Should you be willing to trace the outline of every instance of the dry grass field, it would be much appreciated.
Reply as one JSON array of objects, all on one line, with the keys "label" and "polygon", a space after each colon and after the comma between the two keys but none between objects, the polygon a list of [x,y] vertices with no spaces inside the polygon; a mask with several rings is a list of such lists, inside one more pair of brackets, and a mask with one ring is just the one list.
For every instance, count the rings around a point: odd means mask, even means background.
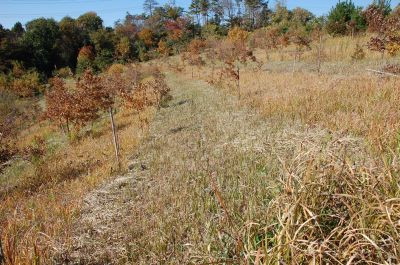
[{"label": "dry grass field", "polygon": [[6,264],[307,264],[400,264],[400,108],[400,78],[394,76],[376,75],[366,69],[381,70],[385,64],[399,62],[399,57],[381,59],[380,54],[365,50],[365,58],[357,61],[351,58],[357,43],[364,45],[369,36],[353,38],[328,38],[323,41],[323,56],[320,73],[317,72],[316,43],[295,62],[292,53],[293,47],[267,53],[261,49],[255,52],[258,61],[240,66],[240,99],[234,81],[226,78],[218,79],[223,66],[219,61],[214,67],[209,63],[195,69],[193,78],[191,67],[183,67],[179,56],[153,62],[166,73],[168,86],[172,89],[170,101],[162,103],[160,108],[149,108],[143,114],[151,120],[149,129],[142,133],[137,116],[121,110],[116,116],[121,142],[123,162],[121,171],[116,170],[108,121],[106,117],[95,123],[89,137],[75,139],[68,145],[64,136],[56,133],[43,121],[21,132],[21,145],[45,143],[50,153],[45,163],[16,161],[0,175],[2,203],[0,207],[0,221]]},{"label": "dry grass field", "polygon": [[[18,135],[18,149],[34,148],[44,153],[28,160],[23,157],[16,158],[0,175],[0,197],[2,201],[0,208],[0,221],[3,246],[3,251],[6,257],[6,264],[48,264],[51,259],[51,254],[58,249],[56,238],[70,239],[70,233],[73,221],[78,217],[83,203],[84,196],[99,185],[126,171],[129,158],[141,140],[146,134],[147,129],[132,110],[122,109],[115,115],[121,149],[121,163],[120,168],[115,160],[109,117],[105,114],[90,126],[78,132],[73,132],[70,139],[57,128],[45,121],[40,120],[35,124],[21,131]],[[141,119],[151,120],[157,109],[153,107],[149,107],[140,114]]]},{"label": "dry grass field", "polygon": [[[278,183],[278,193],[271,196],[259,217],[255,212],[240,226],[243,230],[240,239],[246,254],[241,262],[252,264],[271,264],[279,262],[295,264],[303,263],[322,264],[327,262],[340,264],[367,263],[391,264],[399,262],[399,251],[398,236],[400,227],[399,180],[400,133],[399,121],[400,77],[373,74],[366,69],[381,70],[387,63],[398,63],[399,57],[382,59],[378,54],[365,50],[365,59],[353,60],[351,56],[357,43],[363,44],[368,37],[353,39],[346,37],[325,40],[321,72],[317,73],[315,51],[304,52],[300,61],[294,62],[291,53],[293,47],[267,54],[259,50],[256,54],[258,63],[251,63],[241,66],[239,103],[243,108],[250,107],[269,121],[269,126],[280,128],[273,144],[268,145],[276,161],[267,165],[279,169],[271,174]],[[217,63],[216,67],[209,64],[195,70],[195,78],[206,80],[231,95],[238,96],[235,81],[224,78],[218,79],[223,68],[222,63]],[[191,77],[191,69],[176,69],[187,78]],[[243,217],[238,211],[221,208],[232,215],[238,214]],[[179,65],[179,59],[175,58],[169,67]],[[221,196],[231,196],[229,191],[223,191]],[[207,262],[216,262],[211,257]]]}]

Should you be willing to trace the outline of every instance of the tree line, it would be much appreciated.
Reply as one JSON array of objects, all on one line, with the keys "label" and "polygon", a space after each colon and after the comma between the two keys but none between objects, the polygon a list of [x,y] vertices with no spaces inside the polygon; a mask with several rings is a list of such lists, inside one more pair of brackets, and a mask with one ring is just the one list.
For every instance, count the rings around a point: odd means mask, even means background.
[{"label": "tree line", "polygon": [[145,61],[156,57],[179,53],[193,38],[207,38],[211,36],[226,36],[231,28],[239,27],[247,31],[252,31],[265,27],[275,27],[278,33],[282,35],[290,31],[302,31],[307,34],[317,27],[323,29],[331,35],[353,35],[367,30],[369,22],[366,16],[367,11],[373,9],[384,17],[391,15],[390,0],[374,0],[366,10],[357,6],[351,1],[340,1],[331,10],[327,16],[317,17],[309,11],[302,8],[288,9],[283,1],[277,1],[275,6],[271,6],[268,0],[193,0],[187,12],[172,2],[161,6],[154,0],[144,0],[145,13],[136,15],[128,13],[123,19],[116,21],[114,27],[104,27],[102,18],[93,12],[85,13],[77,18],[65,17],[58,21],[46,18],[39,18],[28,22],[25,26],[18,22],[10,29],[6,29],[0,25],[0,73],[8,74],[12,72],[14,68],[25,69],[33,69],[38,72],[41,79],[54,75],[70,75],[74,73],[80,74],[89,68],[96,72],[101,72],[113,63],[124,63],[132,61]]}]

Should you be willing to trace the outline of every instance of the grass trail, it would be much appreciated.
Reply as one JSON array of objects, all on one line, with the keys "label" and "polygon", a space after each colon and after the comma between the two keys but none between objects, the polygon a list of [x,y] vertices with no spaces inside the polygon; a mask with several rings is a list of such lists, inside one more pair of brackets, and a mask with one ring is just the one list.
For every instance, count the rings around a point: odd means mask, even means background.
[{"label": "grass trail", "polygon": [[58,262],[89,264],[173,264],[232,263],[251,262],[259,249],[259,243],[266,235],[259,234],[263,227],[274,222],[268,214],[270,203],[282,190],[278,180],[290,170],[301,172],[305,166],[303,162],[317,154],[322,154],[328,149],[340,156],[343,145],[352,146],[346,151],[346,156],[364,156],[360,141],[347,137],[340,138],[320,128],[306,129],[299,125],[294,124],[277,127],[254,112],[239,105],[236,98],[222,93],[202,81],[184,79],[169,73],[167,77],[173,99],[160,109],[150,128],[147,139],[133,156],[129,174],[107,184],[88,196],[72,241],[59,246]]},{"label": "grass trail", "polygon": [[[214,196],[210,177],[213,172],[217,172],[218,183],[221,187],[221,192],[237,202],[224,207],[245,207],[245,197],[250,193],[255,198],[262,201],[266,195],[268,178],[258,178],[259,183],[247,183],[256,181],[243,174],[265,174],[260,155],[263,149],[263,141],[267,136],[268,125],[253,113],[239,108],[235,98],[222,94],[201,81],[182,80],[173,75],[168,75],[168,82],[172,90],[173,99],[159,111],[151,126],[147,140],[133,157],[130,174],[120,178],[96,191],[87,198],[81,221],[77,225],[79,229],[75,242],[70,242],[68,258],[85,263],[108,260],[117,263],[126,261],[181,262],[188,250],[204,240],[204,249],[199,249],[199,257],[213,251],[213,244],[226,244],[218,241],[231,241],[232,231],[219,235],[224,239],[219,239],[217,235],[220,230],[236,230],[229,223],[226,216]],[[221,258],[226,258],[227,253],[220,253]],[[211,243],[211,249],[207,250],[207,245]]]}]

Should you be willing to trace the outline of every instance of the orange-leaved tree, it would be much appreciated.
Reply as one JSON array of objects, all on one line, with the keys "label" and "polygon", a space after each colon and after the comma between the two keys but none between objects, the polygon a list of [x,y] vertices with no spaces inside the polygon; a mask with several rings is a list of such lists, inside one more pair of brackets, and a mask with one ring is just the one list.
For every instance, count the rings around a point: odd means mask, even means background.
[{"label": "orange-leaved tree", "polygon": [[75,122],[75,112],[74,110],[76,102],[76,96],[74,92],[68,90],[62,78],[55,77],[50,80],[50,90],[46,93],[45,97],[46,101],[46,111],[44,114],[45,117],[50,120],[56,124],[70,137],[70,124]]},{"label": "orange-leaved tree", "polygon": [[162,75],[158,69],[154,69],[152,73],[154,80],[143,82],[139,82],[135,84],[133,89],[124,95],[125,103],[128,108],[133,109],[138,116],[141,126],[143,133],[145,128],[149,122],[146,116],[141,115],[146,108],[153,106],[159,106],[161,99],[167,95],[169,91],[169,88],[166,83],[164,75]]},{"label": "orange-leaved tree", "polygon": [[83,73],[88,69],[92,69],[94,64],[95,54],[93,47],[89,45],[82,47],[79,52],[77,59],[77,66],[76,71],[78,75],[79,75]]},{"label": "orange-leaved tree", "polygon": [[229,31],[228,35],[227,40],[222,43],[219,48],[218,53],[220,60],[224,62],[225,64],[224,72],[231,78],[235,80],[239,99],[241,98],[240,83],[240,66],[247,63],[249,61],[256,61],[256,59],[252,52],[247,46],[247,41],[250,33],[238,27],[235,27]]},{"label": "orange-leaved tree", "polygon": [[194,68],[195,66],[200,67],[204,65],[205,65],[205,63],[201,56],[201,53],[205,47],[205,43],[203,40],[197,39],[193,39],[189,44],[186,51],[182,56],[182,60],[187,61],[188,63],[191,67],[191,71],[192,79],[194,76]]},{"label": "orange-leaved tree", "polygon": [[380,52],[383,60],[386,51],[391,56],[395,56],[400,50],[400,6],[396,9],[389,15],[385,17],[384,11],[379,7],[375,5],[371,5],[364,13],[369,26],[369,31],[374,32],[376,35],[370,38],[370,41],[368,42],[368,46],[370,50]]}]

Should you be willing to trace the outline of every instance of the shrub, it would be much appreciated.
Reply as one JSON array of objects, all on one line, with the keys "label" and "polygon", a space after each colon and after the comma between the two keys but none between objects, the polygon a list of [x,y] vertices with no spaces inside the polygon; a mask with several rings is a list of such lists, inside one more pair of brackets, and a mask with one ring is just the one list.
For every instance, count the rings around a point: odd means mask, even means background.
[{"label": "shrub", "polygon": [[15,149],[8,144],[2,143],[0,147],[0,171],[1,173],[2,165],[2,164],[10,160],[16,153]]},{"label": "shrub", "polygon": [[171,54],[171,50],[169,46],[168,47],[167,42],[161,40],[158,44],[158,49],[157,49],[160,54],[160,55],[165,56],[169,56]]},{"label": "shrub", "polygon": [[376,32],[376,36],[372,36],[368,44],[369,49],[371,50],[380,52],[383,58],[386,50],[390,56],[395,56],[400,50],[400,17],[396,10],[389,16],[384,17],[384,11],[376,7],[370,7],[365,14],[366,18],[369,22],[370,26],[370,30]]},{"label": "shrub", "polygon": [[387,65],[382,69],[386,72],[394,74],[400,74],[400,64],[390,64],[388,65]]},{"label": "shrub", "polygon": [[143,42],[147,47],[151,47],[153,44],[154,33],[149,29],[144,29],[138,33],[138,35],[139,39],[143,41]]},{"label": "shrub", "polygon": [[122,74],[124,72],[125,68],[125,66],[121,64],[113,64],[108,68],[107,73],[110,74]]},{"label": "shrub", "polygon": [[53,76],[55,76],[61,78],[69,78],[73,77],[73,73],[71,69],[69,67],[66,67],[58,69],[54,71],[53,72]]},{"label": "shrub", "polygon": [[351,56],[352,59],[355,60],[360,60],[364,59],[366,55],[364,50],[360,44],[357,44],[353,53]]},{"label": "shrub", "polygon": [[13,79],[11,83],[11,88],[15,93],[21,97],[31,97],[35,95],[43,90],[43,86],[41,85],[40,78],[38,72],[31,70],[24,74],[19,78]]},{"label": "shrub", "polygon": [[8,77],[4,74],[0,74],[0,90],[5,90],[9,88],[9,84]]}]

